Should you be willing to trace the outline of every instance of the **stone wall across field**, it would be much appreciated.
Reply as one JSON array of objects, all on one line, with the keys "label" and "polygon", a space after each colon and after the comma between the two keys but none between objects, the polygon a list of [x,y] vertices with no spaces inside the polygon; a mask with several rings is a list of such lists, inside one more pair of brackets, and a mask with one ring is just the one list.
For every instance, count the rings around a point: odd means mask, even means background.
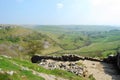
[{"label": "stone wall across field", "polygon": [[117,68],[120,68],[120,53],[116,53],[118,54],[115,56],[110,56],[107,58],[101,59],[103,60],[100,59],[88,57],[84,57],[76,55],[70,55],[56,56],[33,56],[31,59],[32,63],[36,63],[41,61],[42,60],[48,60],[49,59],[57,61],[65,61],[63,62],[67,61],[71,61],[70,62],[74,61],[85,60],[95,61],[99,62],[103,62],[111,64],[115,64],[119,67]]},{"label": "stone wall across field", "polygon": [[59,61],[72,61],[85,60],[98,61],[102,62],[102,60],[95,58],[88,57],[84,57],[76,55],[70,55],[56,56],[36,56],[36,55],[32,57],[31,60],[33,63],[36,63],[44,59],[46,60],[49,59]]}]

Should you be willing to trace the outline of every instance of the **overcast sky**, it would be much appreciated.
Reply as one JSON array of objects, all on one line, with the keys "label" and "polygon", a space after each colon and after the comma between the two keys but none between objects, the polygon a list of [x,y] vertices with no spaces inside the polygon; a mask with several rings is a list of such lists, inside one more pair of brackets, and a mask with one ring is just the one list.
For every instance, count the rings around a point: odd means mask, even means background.
[{"label": "overcast sky", "polygon": [[46,25],[50,24],[54,25],[72,24],[97,25],[120,25],[120,0],[0,0],[0,24],[37,24]]}]

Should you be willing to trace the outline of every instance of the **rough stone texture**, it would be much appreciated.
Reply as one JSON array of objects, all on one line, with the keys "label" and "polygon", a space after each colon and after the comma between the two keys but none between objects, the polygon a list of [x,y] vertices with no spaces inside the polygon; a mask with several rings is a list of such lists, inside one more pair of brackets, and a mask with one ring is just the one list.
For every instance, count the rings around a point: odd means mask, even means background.
[{"label": "rough stone texture", "polygon": [[31,58],[31,61],[34,63],[36,63],[44,59],[47,60],[49,59],[59,61],[72,61],[85,60],[95,61],[99,62],[103,62],[113,64],[117,64],[117,66],[120,70],[120,51],[119,53],[118,51],[116,56],[107,56],[109,57],[102,60],[95,58],[88,57],[84,57],[76,55],[70,55],[56,56],[36,56],[36,55]]},{"label": "rough stone texture", "polygon": [[58,61],[73,61],[84,60],[84,57],[82,57],[74,55],[70,55],[58,56],[38,56],[36,55],[32,57],[31,60],[33,63],[36,63],[42,60],[43,59],[50,59]]},{"label": "rough stone texture", "polygon": [[[88,57],[84,57],[73,55],[66,55],[57,57],[55,56],[36,56],[38,57],[37,61],[35,58],[36,57],[31,57],[34,58],[36,61],[35,63],[38,62],[40,63],[37,65],[42,66],[46,68],[51,70],[56,69],[66,70],[67,71],[75,74],[79,76],[89,77],[89,75],[93,75],[93,77],[97,80],[118,80],[120,79],[120,75],[116,72],[118,69],[119,68],[120,70],[120,53],[116,53],[118,54],[115,56],[109,56],[109,57],[102,60],[95,58]],[[79,61],[82,64],[78,64]]]},{"label": "rough stone texture", "polygon": [[40,66],[44,66],[43,67],[51,70],[56,69],[66,70],[67,71],[75,74],[81,76],[86,75],[84,76],[88,75],[84,73],[87,72],[85,66],[81,65],[78,65],[79,62],[71,62],[65,61],[67,62],[62,61],[48,60],[43,61],[45,60],[41,61],[38,65]]},{"label": "rough stone texture", "polygon": [[0,24],[0,29],[7,29],[11,28],[15,28],[19,25],[17,25],[5,24]]},{"label": "rough stone texture", "polygon": [[32,57],[31,60],[33,63],[36,63],[42,60],[43,59],[50,59],[58,61],[72,61],[85,60],[97,61],[101,61],[101,60],[93,58],[88,57],[84,57],[76,55],[70,55],[56,56],[38,56],[36,55]]}]

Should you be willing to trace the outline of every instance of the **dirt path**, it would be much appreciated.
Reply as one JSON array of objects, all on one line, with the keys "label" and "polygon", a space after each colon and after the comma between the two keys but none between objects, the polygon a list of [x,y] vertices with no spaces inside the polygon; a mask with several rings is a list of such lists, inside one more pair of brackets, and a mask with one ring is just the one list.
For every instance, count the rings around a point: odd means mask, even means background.
[{"label": "dirt path", "polygon": [[93,74],[93,77],[97,80],[120,80],[120,75],[118,75],[118,72],[117,72],[112,64],[103,63],[99,62],[85,60],[84,59],[83,64],[87,67],[88,73],[89,74]]},{"label": "dirt path", "polygon": [[40,73],[33,70],[32,70],[34,75],[37,75],[42,77],[46,80],[66,80],[68,79],[64,79],[60,77],[57,77],[53,75],[49,75],[44,73]]},{"label": "dirt path", "polygon": [[33,75],[36,75],[42,77],[46,80],[67,80],[69,79],[65,79],[54,75],[42,73],[36,71],[32,69],[30,69],[21,65],[18,64],[13,61],[10,61],[17,66],[21,67],[22,70],[25,70],[32,71]]}]

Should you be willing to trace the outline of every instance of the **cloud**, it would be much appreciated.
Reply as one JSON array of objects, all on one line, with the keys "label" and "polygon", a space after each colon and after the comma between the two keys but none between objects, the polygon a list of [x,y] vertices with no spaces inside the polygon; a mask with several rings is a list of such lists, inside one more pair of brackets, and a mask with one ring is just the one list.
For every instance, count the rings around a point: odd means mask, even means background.
[{"label": "cloud", "polygon": [[57,8],[59,8],[60,9],[64,7],[64,4],[62,3],[57,3]]},{"label": "cloud", "polygon": [[94,22],[96,19],[96,22],[106,23],[110,24],[108,23],[115,24],[120,24],[120,0],[89,0],[89,1],[91,5],[91,10],[90,8],[91,14],[92,16],[90,17],[94,17]]}]

